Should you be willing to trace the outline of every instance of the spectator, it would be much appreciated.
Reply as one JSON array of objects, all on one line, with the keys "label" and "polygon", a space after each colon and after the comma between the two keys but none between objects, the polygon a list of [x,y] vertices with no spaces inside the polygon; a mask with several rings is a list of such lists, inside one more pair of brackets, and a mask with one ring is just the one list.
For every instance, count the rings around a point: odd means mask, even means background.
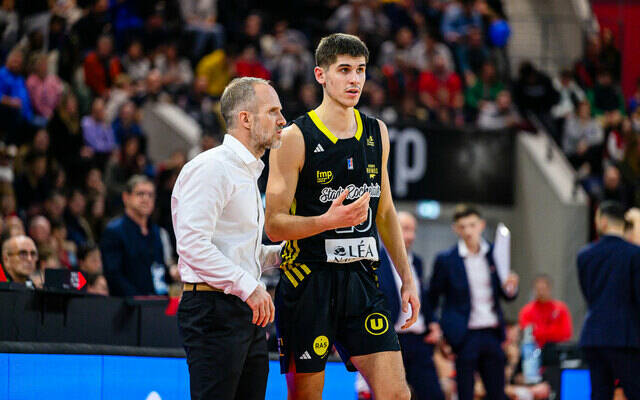
[{"label": "spectator", "polygon": [[76,254],[77,250],[77,246],[71,241],[67,240],[68,233],[66,227],[62,221],[52,222],[52,236],[54,244],[53,248],[57,251],[58,263],[63,267],[69,269],[76,267],[78,262]]},{"label": "spectator", "polygon": [[100,249],[97,245],[93,244],[87,244],[79,248],[77,254],[78,265],[78,269],[86,276],[95,275],[101,275],[103,272],[103,266],[101,254]]},{"label": "spectator", "polygon": [[462,124],[462,107],[464,103],[464,99],[462,93],[462,82],[459,76],[453,71],[447,70],[446,65],[446,60],[440,55],[435,56],[433,71],[423,71],[420,76],[419,81],[419,94],[421,102],[432,112],[436,114],[438,120],[442,123],[451,123],[455,117],[457,123]]},{"label": "spectator", "polygon": [[537,118],[544,128],[550,133],[557,143],[562,143],[561,138],[561,133],[557,128],[551,114],[551,109],[559,100],[559,94],[554,88],[552,83],[549,77],[535,68],[530,62],[523,62],[520,67],[518,79],[514,86],[514,101],[522,115],[527,118],[531,116]]},{"label": "spectator", "polygon": [[158,226],[148,220],[154,209],[155,189],[153,184],[147,177],[136,175],[127,182],[127,186],[122,195],[122,199],[125,206],[125,215],[110,222],[102,236],[101,247],[103,262],[105,273],[112,295],[119,296],[150,295],[167,295],[167,268],[164,262],[164,254]]},{"label": "spectator", "polygon": [[176,43],[170,43],[165,47],[164,52],[159,52],[154,59],[154,68],[158,70],[162,75],[163,84],[173,96],[186,90],[193,81],[194,77],[192,68],[188,60],[179,56]]},{"label": "spectator", "polygon": [[14,170],[16,174],[22,174],[26,168],[25,160],[29,153],[39,153],[44,154],[47,158],[47,171],[51,173],[54,167],[54,163],[49,154],[49,147],[50,141],[48,132],[44,129],[38,129],[33,137],[32,142],[24,144],[19,148],[14,161]]},{"label": "spectator", "polygon": [[444,13],[441,27],[443,36],[446,42],[452,45],[464,44],[471,28],[475,28],[482,29],[482,17],[475,9],[475,0],[461,0],[452,2],[446,9]]},{"label": "spectator", "polygon": [[82,131],[85,144],[93,151],[96,157],[100,158],[99,164],[103,166],[112,151],[116,149],[117,145],[113,129],[105,122],[105,101],[101,98],[97,98],[93,101],[91,114],[82,118]]},{"label": "spectator", "polygon": [[539,348],[543,348],[547,343],[557,343],[569,340],[572,335],[572,325],[571,316],[565,303],[552,297],[552,285],[551,278],[547,275],[539,275],[534,281],[534,300],[526,304],[521,310],[519,314],[519,321],[520,329],[524,330],[527,326],[531,325],[533,329],[533,334]]},{"label": "spectator", "polygon": [[318,88],[317,84],[307,83],[300,86],[298,95],[288,103],[287,110],[283,110],[287,119],[292,120],[292,119],[304,114],[310,110],[315,109],[320,103],[318,96]]},{"label": "spectator", "polygon": [[365,35],[372,35],[377,34],[378,36],[385,37],[389,31],[390,24],[386,16],[371,7],[370,4],[363,0],[353,0],[338,7],[327,21],[326,27],[331,32],[356,33],[352,30],[357,27],[358,33]]},{"label": "spectator", "polygon": [[18,208],[29,216],[40,214],[43,210],[43,203],[52,187],[50,179],[47,175],[47,158],[45,154],[32,152],[26,157],[26,171],[17,177],[14,184]]},{"label": "spectator", "polygon": [[122,145],[125,138],[131,136],[135,136],[143,140],[144,138],[142,130],[138,122],[138,111],[136,105],[132,101],[128,101],[121,106],[119,114],[112,124],[112,128],[117,145]]},{"label": "spectator", "polygon": [[64,221],[66,225],[68,233],[67,239],[68,239],[75,243],[77,247],[79,247],[88,243],[95,243],[90,227],[84,215],[86,210],[86,198],[80,189],[72,189],[67,201],[67,208],[64,215]]},{"label": "spectator", "polygon": [[99,96],[103,96],[107,94],[115,79],[121,72],[122,68],[119,59],[113,52],[113,39],[109,36],[103,35],[98,39],[96,51],[90,52],[86,57],[84,63],[84,72],[85,82],[95,95]]},{"label": "spectator", "polygon": [[186,21],[185,30],[193,35],[193,46],[191,50],[191,55],[194,60],[198,60],[206,53],[222,46],[224,38],[224,28],[216,22],[217,16],[217,0],[184,0],[179,2],[183,20]]},{"label": "spectator", "polygon": [[13,143],[25,141],[23,137],[18,137],[18,131],[22,134],[23,127],[33,119],[33,113],[28,93],[24,79],[21,75],[23,66],[23,53],[19,50],[13,50],[8,55],[4,67],[0,68],[0,130],[4,131],[8,142]]},{"label": "spectator", "polygon": [[504,129],[517,127],[521,124],[520,117],[512,103],[510,91],[504,90],[497,94],[496,102],[485,102],[480,112],[477,123],[480,128],[489,130],[494,129]]},{"label": "spectator", "polygon": [[220,97],[227,84],[231,79],[231,70],[229,67],[227,55],[223,49],[218,49],[203,57],[198,63],[196,69],[196,77],[204,77],[207,81],[207,93],[214,97]]},{"label": "spectator", "polygon": [[98,41],[100,37],[106,30],[105,27],[110,26],[109,0],[97,0],[90,2],[86,2],[87,5],[92,4],[89,8],[88,12],[72,26],[72,35],[78,43],[78,52],[84,53],[90,50]]},{"label": "spectator", "polygon": [[245,18],[242,32],[237,34],[234,46],[232,47],[232,51],[236,52],[247,47],[252,47],[258,51],[261,49],[260,43],[262,34],[263,22],[263,18],[259,13],[251,12]]},{"label": "spectator", "polygon": [[606,157],[611,161],[615,163],[621,162],[623,160],[627,144],[632,140],[634,133],[632,122],[629,118],[624,118],[619,126],[615,126],[609,129],[606,135]]},{"label": "spectator", "polygon": [[558,128],[562,130],[565,119],[574,113],[580,103],[586,100],[586,96],[584,92],[574,80],[572,71],[564,69],[561,73],[559,78],[554,78],[553,83],[554,88],[559,94],[559,100],[557,104],[552,107],[551,112],[556,121],[561,121]]},{"label": "spectator", "polygon": [[629,114],[634,114],[636,110],[640,109],[640,77],[637,79],[635,92],[632,94],[628,101],[628,108]]},{"label": "spectator", "polygon": [[50,119],[61,98],[63,91],[63,83],[56,75],[48,73],[47,55],[43,53],[35,55],[32,61],[31,72],[26,82],[26,86],[28,90],[30,99],[35,112],[46,120]]},{"label": "spectator", "polygon": [[599,70],[602,69],[601,55],[602,49],[602,45],[600,37],[598,34],[592,34],[587,39],[584,55],[581,60],[576,63],[575,68],[575,74],[578,82],[581,87],[588,89],[594,86],[596,79],[596,75]]},{"label": "spectator", "polygon": [[602,190],[597,194],[596,199],[599,203],[606,201],[615,201],[621,204],[626,209],[630,207],[632,194],[629,189],[623,183],[620,170],[616,165],[608,164],[604,169],[604,173],[602,177],[602,185],[601,183]]},{"label": "spectator", "polygon": [[474,113],[483,108],[485,102],[491,102],[495,101],[499,93],[505,89],[503,83],[498,80],[495,65],[490,62],[485,62],[482,67],[482,72],[474,84],[467,88],[465,92],[465,103]]},{"label": "spectator", "polygon": [[614,114],[625,115],[625,104],[623,96],[619,87],[613,80],[611,72],[606,70],[598,71],[596,83],[592,89],[587,92],[587,96],[592,107],[595,116],[612,113]]},{"label": "spectator", "polygon": [[474,77],[480,75],[483,65],[489,60],[489,51],[485,44],[481,28],[473,26],[469,29],[466,44],[465,46],[460,46],[459,54],[460,60],[459,59],[460,69],[465,77]]},{"label": "spectator", "polygon": [[600,54],[600,58],[603,68],[611,72],[613,78],[616,82],[620,82],[621,72],[621,54],[615,44],[615,38],[611,29],[606,27],[602,32],[602,49]]},{"label": "spectator", "polygon": [[96,295],[105,296],[109,296],[109,289],[107,281],[103,274],[97,275],[91,275],[87,276],[87,293]]},{"label": "spectator", "polygon": [[41,215],[37,215],[32,218],[29,224],[28,234],[34,241],[41,254],[43,249],[52,247],[51,225],[47,218]]},{"label": "spectator", "polygon": [[25,232],[24,225],[22,221],[17,215],[11,215],[5,218],[4,225],[4,229],[3,236],[12,237],[18,236],[27,234]]},{"label": "spectator", "polygon": [[131,100],[131,98],[135,96],[136,91],[140,92],[143,90],[144,86],[143,82],[139,81],[135,86],[131,84],[131,80],[129,76],[121,72],[116,78],[113,86],[109,92],[109,95],[106,101],[106,120],[110,125],[115,120],[122,106],[127,102]]},{"label": "spectator", "polygon": [[563,149],[568,158],[571,163],[577,170],[586,168],[584,171],[587,175],[599,171],[601,167],[604,137],[603,129],[596,119],[591,117],[590,106],[588,102],[583,102],[578,107],[577,115],[573,115],[569,117],[565,124],[563,143]]},{"label": "spectator", "polygon": [[18,14],[15,10],[15,0],[11,0],[7,1],[3,1],[0,5],[0,24],[5,27],[0,36],[0,50],[2,54],[7,54],[10,50],[17,43],[19,36],[20,23]]},{"label": "spectator", "polygon": [[190,115],[203,129],[206,134],[213,135],[218,135],[221,131],[221,125],[217,116],[214,112],[217,103],[211,97],[207,92],[207,79],[203,76],[199,76],[195,80],[191,89],[187,94],[181,98],[179,103],[186,113]]},{"label": "spectator", "polygon": [[454,70],[455,66],[450,50],[445,44],[438,42],[436,34],[430,31],[428,31],[422,35],[421,40],[414,44],[411,50],[411,63],[416,70],[421,71],[429,71],[433,70],[433,63],[437,55],[443,57],[445,61],[446,69],[450,71]]},{"label": "spectator", "polygon": [[31,238],[23,235],[18,235],[8,239],[3,243],[2,250],[2,264],[0,267],[0,282],[13,282],[33,287],[30,277],[36,270],[36,263],[38,259],[38,252],[35,244]]},{"label": "spectator", "polygon": [[122,59],[122,67],[125,73],[132,79],[134,83],[145,80],[151,68],[151,63],[144,53],[144,49],[141,42],[137,40],[133,40],[129,45],[126,55]]},{"label": "spectator", "polygon": [[261,62],[258,57],[258,50],[252,45],[248,45],[242,49],[234,64],[235,75],[238,77],[255,77],[267,80],[271,79],[271,74]]},{"label": "spectator", "polygon": [[[72,184],[76,183],[74,177],[83,169],[82,165],[93,156],[93,151],[89,146],[84,146],[84,142],[81,128],[79,111],[76,97],[68,90],[63,96],[50,121],[47,127],[51,141],[51,153],[54,158],[59,161],[63,168],[71,174],[69,179]],[[68,157],[68,154],[78,155],[75,157]]]}]

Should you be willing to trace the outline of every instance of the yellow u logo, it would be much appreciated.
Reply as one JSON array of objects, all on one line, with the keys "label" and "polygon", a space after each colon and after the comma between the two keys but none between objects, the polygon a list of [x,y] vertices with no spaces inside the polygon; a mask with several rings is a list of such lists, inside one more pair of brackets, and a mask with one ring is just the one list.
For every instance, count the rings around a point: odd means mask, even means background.
[{"label": "yellow u logo", "polygon": [[365,327],[366,331],[372,335],[382,335],[387,331],[389,326],[387,317],[380,313],[372,313],[367,316],[365,320]]}]

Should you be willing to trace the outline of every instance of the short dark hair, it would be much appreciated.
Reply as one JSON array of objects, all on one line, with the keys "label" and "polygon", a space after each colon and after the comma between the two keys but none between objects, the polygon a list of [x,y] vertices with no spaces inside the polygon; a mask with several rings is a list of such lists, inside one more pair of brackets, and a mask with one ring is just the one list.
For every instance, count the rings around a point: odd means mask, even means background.
[{"label": "short dark hair", "polygon": [[153,185],[153,183],[147,176],[138,174],[130,177],[126,183],[125,190],[126,193],[131,194],[135,188],[138,184],[148,183]]},{"label": "short dark hair", "polygon": [[95,252],[93,251],[99,250],[99,247],[95,244],[91,242],[84,244],[79,247],[77,253],[77,257],[78,261],[84,261],[90,253]]},{"label": "short dark hair", "polygon": [[604,216],[611,220],[616,222],[620,224],[624,224],[625,220],[625,209],[622,204],[616,201],[603,201],[598,208],[600,216]]},{"label": "short dark hair", "polygon": [[477,217],[482,218],[480,211],[473,205],[469,204],[459,204],[454,208],[453,222],[457,222],[459,219],[467,217],[472,215],[476,215]]},{"label": "short dark hair", "polygon": [[365,43],[359,38],[353,35],[341,33],[334,33],[321,39],[315,51],[315,57],[316,65],[322,67],[327,67],[336,62],[338,55],[346,55],[354,57],[364,56],[367,63],[369,59],[369,51]]}]

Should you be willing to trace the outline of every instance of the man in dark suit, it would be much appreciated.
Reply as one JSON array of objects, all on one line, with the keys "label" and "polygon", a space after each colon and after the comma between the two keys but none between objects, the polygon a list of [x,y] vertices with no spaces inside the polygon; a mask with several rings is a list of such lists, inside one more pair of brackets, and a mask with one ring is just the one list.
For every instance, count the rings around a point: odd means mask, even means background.
[{"label": "man in dark suit", "polygon": [[[437,323],[433,322],[429,324],[429,312],[425,313],[424,307],[415,324],[406,329],[401,329],[411,314],[410,310],[406,313],[402,311],[400,293],[401,281],[385,249],[383,247],[380,254],[381,265],[378,272],[380,287],[385,296],[391,319],[395,323],[395,327],[401,347],[402,357],[405,368],[407,381],[415,393],[415,399],[422,400],[444,400],[444,398],[434,364],[432,359],[434,346],[441,338],[441,332]],[[410,250],[415,239],[417,222],[415,217],[407,212],[398,212],[398,220],[402,230],[402,234],[413,275],[413,280],[421,297],[421,303],[425,300],[423,285],[423,266],[422,259]]]},{"label": "man in dark suit", "polygon": [[518,276],[512,272],[501,285],[493,257],[493,246],[481,237],[486,224],[477,208],[469,205],[458,205],[455,211],[453,221],[453,229],[459,238],[457,245],[437,255],[429,288],[427,307],[433,310],[439,305],[440,297],[444,298],[440,320],[440,325],[447,340],[456,356],[456,376],[459,400],[473,400],[474,372],[479,372],[485,387],[488,400],[505,400],[504,387],[504,376],[505,356],[500,344],[505,339],[503,314],[500,304],[500,299],[513,300],[517,296]]},{"label": "man in dark suit", "polygon": [[577,262],[580,286],[588,307],[580,340],[580,344],[590,368],[592,395],[593,400],[609,400],[613,397],[615,380],[619,379],[628,400],[640,400],[640,381],[638,375],[640,368],[640,247],[624,241],[624,208],[618,202],[603,202],[596,213],[595,221],[597,231],[601,236],[598,241],[585,247],[578,255]]}]

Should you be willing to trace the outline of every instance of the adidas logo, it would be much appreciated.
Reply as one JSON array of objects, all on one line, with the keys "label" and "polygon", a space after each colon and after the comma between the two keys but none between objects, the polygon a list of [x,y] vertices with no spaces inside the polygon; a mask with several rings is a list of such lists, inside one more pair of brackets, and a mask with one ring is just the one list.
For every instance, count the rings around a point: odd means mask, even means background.
[{"label": "adidas logo", "polygon": [[324,150],[324,148],[320,145],[322,144],[318,144],[315,149],[314,152],[315,153],[323,152]]},{"label": "adidas logo", "polygon": [[308,351],[305,351],[299,359],[304,360],[310,360],[311,358],[310,353],[309,355]]}]

